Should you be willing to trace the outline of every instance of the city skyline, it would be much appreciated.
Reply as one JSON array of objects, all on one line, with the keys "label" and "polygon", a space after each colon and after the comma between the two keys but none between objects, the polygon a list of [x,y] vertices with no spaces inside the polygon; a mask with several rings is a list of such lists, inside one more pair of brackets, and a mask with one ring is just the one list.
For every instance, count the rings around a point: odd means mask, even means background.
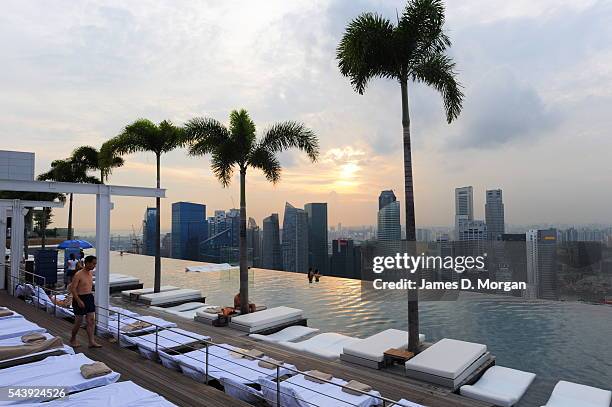
[{"label": "city skyline", "polygon": [[[280,185],[270,186],[256,171],[248,183],[249,215],[259,220],[283,207],[283,203],[328,202],[329,224],[358,225],[376,224],[374,195],[384,189],[394,189],[403,202],[398,93],[393,83],[377,82],[364,97],[355,94],[336,70],[334,49],[346,21],[364,10],[377,10],[392,18],[404,2],[270,2],[264,13],[258,5],[243,3],[238,7],[218,3],[178,8],[169,3],[153,8],[142,4],[117,5],[94,1],[86,8],[67,2],[61,7],[5,2],[6,14],[23,18],[2,19],[6,50],[0,57],[3,65],[0,134],[5,149],[36,152],[36,174],[47,170],[51,160],[67,156],[73,148],[87,143],[97,147],[139,116],[181,124],[196,115],[209,115],[225,122],[228,109],[246,107],[261,125],[284,119],[302,120],[320,136],[322,157],[314,166],[292,154],[282,155],[283,175]],[[612,30],[606,23],[612,13],[608,4],[585,1],[540,4],[468,1],[448,4],[447,25],[457,46],[452,48],[466,92],[466,104],[461,118],[451,126],[445,125],[437,94],[417,85],[413,90],[415,117],[413,124],[416,212],[417,226],[453,224],[451,188],[469,183],[478,191],[501,187],[509,198],[505,204],[506,218],[516,224],[551,223],[581,224],[605,223],[612,219],[611,192],[601,186],[610,182],[606,153],[612,146],[607,134],[612,91],[601,84],[611,77],[606,67],[612,56],[609,46]],[[162,159],[162,186],[169,191],[161,212],[163,230],[170,228],[172,201],[206,202],[211,208],[237,207],[238,188],[222,189],[211,174],[207,159],[188,158],[182,149]],[[154,185],[154,158],[146,153],[127,156],[125,168],[116,169],[109,179],[111,184]],[[129,230],[151,202],[116,199],[112,222],[113,230]],[[94,201],[88,197],[76,197],[75,228],[93,229]],[[167,24],[167,14],[191,27],[196,20],[210,23],[189,31]],[[66,209],[56,210],[55,227],[65,225]],[[484,219],[480,194],[475,198],[475,218]],[[294,23],[295,16],[316,22],[316,28]],[[234,65],[237,54],[249,58],[250,64]],[[265,43],[276,52],[259,52],[256,43]],[[197,53],[215,42],[215,52]],[[574,51],[572,58],[565,52],[568,42]],[[233,95],[219,84],[230,84]],[[273,76],[275,86],[264,86]],[[570,184],[576,193],[566,194]],[[581,27],[579,31],[560,27]]]}]

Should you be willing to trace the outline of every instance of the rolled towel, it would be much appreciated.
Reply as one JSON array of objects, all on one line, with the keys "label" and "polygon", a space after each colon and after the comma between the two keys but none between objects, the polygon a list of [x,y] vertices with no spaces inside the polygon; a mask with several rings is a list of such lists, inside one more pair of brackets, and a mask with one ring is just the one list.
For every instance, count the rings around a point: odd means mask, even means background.
[{"label": "rolled towel", "polygon": [[309,371],[306,371],[307,375],[303,375],[305,379],[316,383],[323,383],[326,381],[331,381],[332,377],[333,377],[331,374],[318,371],[319,370],[313,370]]},{"label": "rolled towel", "polygon": [[364,394],[360,392],[369,392],[373,389],[368,385],[354,380],[350,380],[342,389],[343,392],[353,395],[358,396],[360,396]]},{"label": "rolled towel", "polygon": [[101,362],[95,362],[91,364],[85,364],[80,367],[81,374],[85,379],[89,379],[106,375],[112,373],[112,371],[105,363]]},{"label": "rolled towel", "polygon": [[265,355],[264,354],[262,351],[255,349],[251,349],[246,352],[246,354],[245,358],[248,360],[253,360],[256,358],[260,358]]},{"label": "rolled towel", "polygon": [[203,312],[211,314],[218,314],[222,312],[222,308],[220,307],[209,307],[211,308],[206,308],[202,310]]},{"label": "rolled towel", "polygon": [[132,332],[146,328],[150,327],[153,325],[149,323],[144,321],[137,321],[132,323],[124,325],[121,329],[124,332]]},{"label": "rolled towel", "polygon": [[24,343],[32,343],[47,340],[46,336],[40,333],[31,333],[33,334],[28,334],[21,337],[21,341]]},{"label": "rolled towel", "polygon": [[275,369],[278,365],[282,365],[283,363],[284,362],[280,361],[270,358],[266,359],[268,360],[261,360],[258,362],[258,366],[267,369]]},{"label": "rolled towel", "polygon": [[232,357],[236,359],[241,359],[245,357],[247,355],[244,355],[248,352],[246,349],[238,348],[234,348],[234,350],[230,351],[229,354]]},{"label": "rolled towel", "polygon": [[14,312],[11,311],[7,309],[2,309],[4,310],[0,310],[0,317],[6,317],[14,315]]}]

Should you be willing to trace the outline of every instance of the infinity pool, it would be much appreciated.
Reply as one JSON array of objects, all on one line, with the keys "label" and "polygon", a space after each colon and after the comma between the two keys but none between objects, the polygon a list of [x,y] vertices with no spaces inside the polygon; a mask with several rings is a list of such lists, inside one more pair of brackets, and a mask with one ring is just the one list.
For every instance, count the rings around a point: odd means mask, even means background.
[{"label": "infinity pool", "polygon": [[[421,330],[430,342],[446,337],[486,344],[497,359],[497,364],[537,373],[536,380],[519,406],[539,406],[545,404],[556,382],[561,379],[612,390],[612,306],[596,305],[568,302],[533,301],[478,294],[464,295],[459,301],[423,302],[419,305]],[[353,336],[364,337],[388,328],[407,329],[407,304],[404,293],[389,293],[378,300],[362,301],[360,281],[324,276],[319,283],[309,284],[306,275],[257,269],[250,271],[250,296],[253,303],[271,306],[286,305],[303,309],[309,320],[307,324],[325,331],[337,332]],[[172,259],[162,259],[162,284],[200,289],[211,304],[230,305],[239,288],[239,272],[185,273],[185,266],[198,263]],[[146,288],[153,285],[153,257],[113,253],[111,257],[111,272],[131,275],[140,278]]]}]

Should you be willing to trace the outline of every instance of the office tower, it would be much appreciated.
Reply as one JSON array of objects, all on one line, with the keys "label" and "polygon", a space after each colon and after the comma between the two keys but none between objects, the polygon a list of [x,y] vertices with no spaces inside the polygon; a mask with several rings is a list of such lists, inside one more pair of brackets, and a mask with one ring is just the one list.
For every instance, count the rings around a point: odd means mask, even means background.
[{"label": "office tower", "polygon": [[429,229],[424,229],[418,228],[416,231],[416,235],[417,241],[422,242],[429,242],[433,241],[433,235],[431,230]]},{"label": "office tower", "polygon": [[[383,207],[378,210],[377,223],[378,228],[377,237],[379,241],[401,241],[400,212],[400,206],[399,201],[394,200],[390,201],[386,198],[382,199],[387,203]],[[382,197],[391,191],[383,191],[379,199],[379,205]]]},{"label": "office tower", "polygon": [[308,270],[308,215],[304,210],[296,208],[289,203],[286,203],[283,222],[282,245],[283,268],[285,271],[300,272],[306,273]]},{"label": "office tower", "polygon": [[354,244],[353,239],[336,239],[332,241],[332,249],[330,275],[340,277],[359,279],[361,278],[361,253],[360,246]]},{"label": "office tower", "polygon": [[187,202],[176,202],[172,204],[172,258],[195,260],[200,260],[200,244],[207,239],[206,205]]},{"label": "office tower", "polygon": [[143,225],[143,239],[142,254],[150,256],[154,256],[156,250],[155,246],[156,220],[156,208],[148,207],[145,212],[144,216]]},{"label": "office tower", "polygon": [[255,220],[253,218],[249,218],[247,224],[247,240],[248,262],[250,266],[257,267],[261,267],[261,231]]},{"label": "office tower", "polygon": [[172,235],[171,233],[168,233],[164,234],[161,240],[161,257],[171,257],[172,247]]},{"label": "office tower", "polygon": [[391,190],[385,190],[380,192],[379,199],[379,210],[380,210],[389,204],[396,201],[397,200],[395,195],[393,191]]},{"label": "office tower", "polygon": [[526,296],[531,299],[536,298],[554,300],[558,299],[557,284],[557,233],[556,229],[549,229],[543,230],[531,229],[526,234],[527,279],[528,286]]},{"label": "office tower", "polygon": [[282,261],[279,226],[279,219],[278,214],[275,213],[263,220],[263,230],[262,253],[262,267],[267,269],[278,270],[282,270]]},{"label": "office tower", "polygon": [[328,273],[329,258],[328,251],[328,235],[327,212],[327,203],[307,203],[304,208],[308,216],[309,256],[309,268],[317,269],[324,274]]},{"label": "office tower", "polygon": [[456,240],[460,240],[459,237],[461,233],[462,224],[467,221],[471,221],[474,219],[473,204],[473,188],[471,186],[456,188],[455,191],[455,236]]},{"label": "office tower", "polygon": [[486,190],[485,217],[486,224],[487,226],[488,240],[501,240],[502,236],[505,232],[504,206],[502,196],[502,189]]},{"label": "office tower", "polygon": [[480,220],[460,220],[458,239],[460,241],[482,241],[487,240],[488,235],[487,230],[487,225],[484,221]]}]

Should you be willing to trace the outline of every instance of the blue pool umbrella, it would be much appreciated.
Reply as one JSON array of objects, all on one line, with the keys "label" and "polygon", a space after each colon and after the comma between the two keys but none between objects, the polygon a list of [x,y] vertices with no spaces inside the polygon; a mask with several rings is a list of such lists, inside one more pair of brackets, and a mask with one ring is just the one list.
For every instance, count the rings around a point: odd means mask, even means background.
[{"label": "blue pool umbrella", "polygon": [[77,240],[66,240],[59,244],[58,247],[60,249],[77,248],[86,249],[93,248],[92,244],[84,240],[80,240],[76,239]]}]

